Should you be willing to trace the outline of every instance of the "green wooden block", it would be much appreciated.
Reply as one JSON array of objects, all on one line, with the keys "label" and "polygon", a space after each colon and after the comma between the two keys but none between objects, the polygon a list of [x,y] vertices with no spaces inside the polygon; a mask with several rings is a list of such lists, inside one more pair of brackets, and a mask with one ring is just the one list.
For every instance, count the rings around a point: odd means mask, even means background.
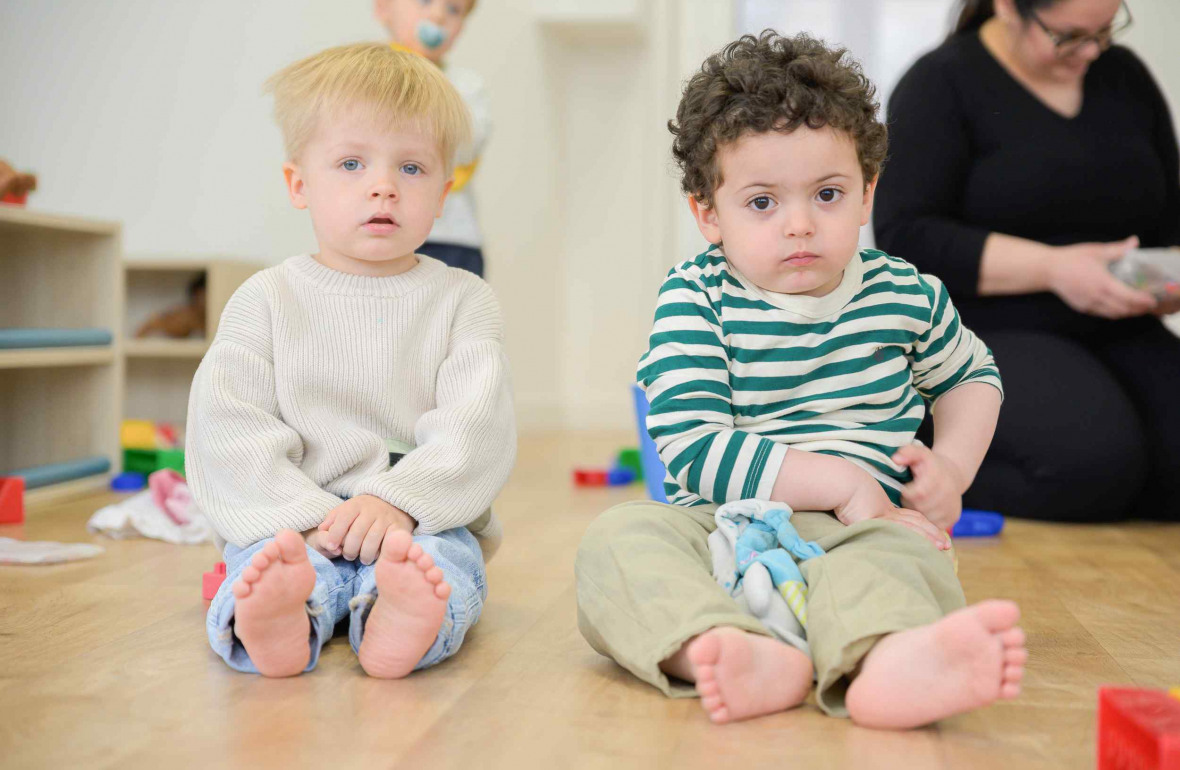
[{"label": "green wooden block", "polygon": [[637,480],[643,480],[642,464],[639,450],[634,448],[626,448],[619,451],[616,461],[618,467],[626,468],[632,470],[636,473]]},{"label": "green wooden block", "polygon": [[184,450],[180,449],[172,449],[168,450],[157,450],[156,470],[167,468],[173,469],[183,475],[185,471],[185,457]]},{"label": "green wooden block", "polygon": [[123,449],[123,472],[138,472],[147,475],[157,470],[157,450],[135,449]]},{"label": "green wooden block", "polygon": [[184,450],[180,449],[169,450],[123,449],[123,468],[124,472],[133,471],[148,475],[160,469],[171,468],[184,475]]}]

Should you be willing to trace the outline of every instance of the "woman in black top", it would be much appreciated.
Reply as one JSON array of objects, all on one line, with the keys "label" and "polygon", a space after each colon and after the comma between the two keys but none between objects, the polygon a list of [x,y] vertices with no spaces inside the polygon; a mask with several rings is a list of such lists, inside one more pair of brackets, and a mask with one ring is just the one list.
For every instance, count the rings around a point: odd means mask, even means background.
[{"label": "woman in black top", "polygon": [[1180,342],[1156,316],[1179,309],[1119,283],[1107,266],[1137,243],[1147,248],[1180,244],[1180,155],[1167,105],[1143,63],[1128,49],[1111,45],[1111,37],[1130,22],[1130,11],[1118,0],[994,0],[966,0],[956,31],[940,47],[921,58],[900,81],[889,103],[890,157],[876,194],[875,229],[878,245],[944,280],[964,320],[991,346],[1005,382],[1006,398],[993,447],[963,503],[1016,516],[1073,521],[1110,521],[1133,517],[1180,519]]}]

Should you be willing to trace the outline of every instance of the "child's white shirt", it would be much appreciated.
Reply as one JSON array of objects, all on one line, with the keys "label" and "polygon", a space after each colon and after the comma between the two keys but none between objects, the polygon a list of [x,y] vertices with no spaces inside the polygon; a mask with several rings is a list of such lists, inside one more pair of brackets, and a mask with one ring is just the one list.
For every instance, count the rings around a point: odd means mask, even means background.
[{"label": "child's white shirt", "polygon": [[[490,97],[482,77],[475,72],[447,64],[443,68],[444,73],[463,99],[471,118],[472,142],[458,150],[456,161],[457,170],[468,166],[473,174],[481,156],[491,130]],[[470,184],[466,184],[448,194],[442,216],[434,222],[428,241],[478,248],[482,246],[483,239],[477,216],[474,196]],[[457,187],[461,179],[459,174],[456,179]]]}]

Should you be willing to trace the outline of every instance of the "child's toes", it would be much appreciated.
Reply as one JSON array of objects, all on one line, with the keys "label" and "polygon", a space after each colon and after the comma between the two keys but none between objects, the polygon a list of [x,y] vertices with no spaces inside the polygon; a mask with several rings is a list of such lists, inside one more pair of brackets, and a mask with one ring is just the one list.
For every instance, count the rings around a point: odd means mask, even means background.
[{"label": "child's toes", "polygon": [[696,689],[699,695],[703,697],[714,696],[718,695],[720,690],[718,683],[712,679],[702,681],[698,680],[696,684]]},{"label": "child's toes", "polygon": [[245,581],[239,580],[233,583],[231,590],[236,599],[245,599],[251,592],[251,585]]},{"label": "child's toes", "polygon": [[434,565],[433,558],[428,554],[424,553],[416,559],[416,564],[421,571],[426,572],[430,570]]},{"label": "child's toes", "polygon": [[409,548],[406,554],[406,559],[416,562],[424,553],[422,549],[418,544],[414,543]]},{"label": "child's toes", "polygon": [[709,719],[716,724],[725,724],[730,720],[730,716],[728,708],[723,706],[714,711],[709,711]]},{"label": "child's toes", "polygon": [[1023,666],[1015,665],[1005,665],[1003,672],[1003,680],[1006,682],[1011,682],[1016,683],[1022,681],[1024,672]]},{"label": "child's toes", "polygon": [[[250,562],[250,565],[260,572],[265,570],[271,564],[273,560],[267,552],[267,548],[265,548],[255,553]],[[276,556],[277,554],[277,546],[276,548]]]},{"label": "child's toes", "polygon": [[251,584],[256,582],[261,578],[262,570],[252,565],[249,565],[244,568],[240,576],[241,580],[247,584]]},{"label": "child's toes", "polygon": [[1005,651],[1004,660],[1006,664],[1021,665],[1027,662],[1028,656],[1028,649],[1022,648],[1010,648]]},{"label": "child's toes", "polygon": [[1007,648],[1022,648],[1025,642],[1025,634],[1021,628],[1017,627],[1003,632],[1000,637],[1002,644]]},{"label": "child's toes", "polygon": [[381,546],[380,557],[400,561],[406,560],[410,549],[417,546],[413,545],[411,534],[391,525],[387,530]]},{"label": "child's toes", "polygon": [[712,713],[718,710],[724,706],[724,703],[720,695],[709,695],[701,698],[701,703],[705,710]]},{"label": "child's toes", "polygon": [[443,579],[443,571],[436,566],[425,571],[424,576],[426,580],[432,584],[437,584]]},{"label": "child's toes", "polygon": [[435,586],[434,590],[436,597],[443,600],[447,599],[451,593],[451,589],[450,585],[444,582],[441,582]]},{"label": "child's toes", "polygon": [[1001,688],[1000,695],[1002,699],[1014,699],[1018,697],[1022,688],[1019,683],[1005,683]]},{"label": "child's toes", "polygon": [[284,561],[290,563],[298,563],[306,558],[306,547],[303,538],[297,533],[291,530],[282,530],[277,533],[274,541],[279,557]]}]

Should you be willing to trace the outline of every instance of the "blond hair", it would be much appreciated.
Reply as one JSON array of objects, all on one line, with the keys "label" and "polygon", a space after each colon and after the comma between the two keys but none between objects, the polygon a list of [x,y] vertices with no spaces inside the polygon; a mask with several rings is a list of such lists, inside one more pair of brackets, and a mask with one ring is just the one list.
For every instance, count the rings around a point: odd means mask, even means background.
[{"label": "blond hair", "polygon": [[265,87],[275,98],[275,117],[283,136],[287,155],[292,160],[298,159],[323,117],[350,108],[364,109],[376,121],[423,129],[434,136],[449,175],[453,169],[456,152],[470,137],[469,115],[461,97],[438,67],[418,55],[395,50],[383,43],[361,43],[327,49],[290,65],[269,78]]}]

